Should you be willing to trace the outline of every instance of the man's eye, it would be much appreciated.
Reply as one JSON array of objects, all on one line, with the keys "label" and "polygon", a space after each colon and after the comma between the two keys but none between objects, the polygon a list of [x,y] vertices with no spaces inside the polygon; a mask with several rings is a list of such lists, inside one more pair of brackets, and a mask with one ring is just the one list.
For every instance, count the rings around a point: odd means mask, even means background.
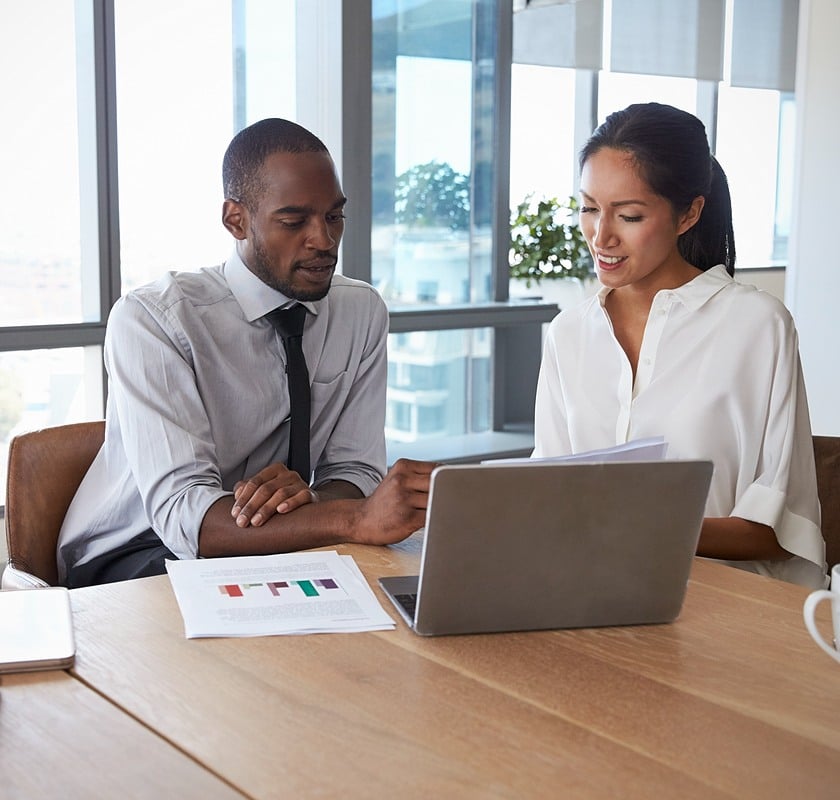
[{"label": "man's eye", "polygon": [[280,219],[279,221],[282,226],[289,228],[299,228],[304,225],[305,219],[286,218],[288,219]]},{"label": "man's eye", "polygon": [[331,223],[336,223],[341,221],[345,219],[345,213],[338,213],[336,214],[328,215],[327,219]]}]

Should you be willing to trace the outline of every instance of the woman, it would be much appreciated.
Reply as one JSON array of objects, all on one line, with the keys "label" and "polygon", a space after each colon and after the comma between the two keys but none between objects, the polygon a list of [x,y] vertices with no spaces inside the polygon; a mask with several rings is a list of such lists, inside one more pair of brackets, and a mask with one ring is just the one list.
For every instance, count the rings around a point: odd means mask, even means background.
[{"label": "woman", "polygon": [[534,456],[542,457],[580,452],[656,435],[665,436],[670,457],[713,460],[714,473],[697,552],[760,573],[811,586],[824,586],[826,576],[809,418],[794,321],[775,297],[733,280],[735,253],[728,185],[722,169],[710,153],[704,127],[697,117],[672,107],[649,102],[614,113],[597,129],[581,152],[580,221],[602,286],[597,296],[558,315],[549,327],[537,391]]}]

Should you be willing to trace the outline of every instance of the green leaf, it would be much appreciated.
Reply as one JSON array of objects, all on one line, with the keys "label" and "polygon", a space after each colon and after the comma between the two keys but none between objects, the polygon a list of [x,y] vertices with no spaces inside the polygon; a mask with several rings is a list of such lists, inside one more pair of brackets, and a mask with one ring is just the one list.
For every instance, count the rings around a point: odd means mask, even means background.
[{"label": "green leaf", "polygon": [[594,274],[591,255],[577,221],[578,201],[572,196],[562,202],[556,197],[534,200],[532,195],[528,195],[511,215],[511,228],[509,261],[511,278],[525,279],[527,287],[544,279],[573,278],[587,278]]}]

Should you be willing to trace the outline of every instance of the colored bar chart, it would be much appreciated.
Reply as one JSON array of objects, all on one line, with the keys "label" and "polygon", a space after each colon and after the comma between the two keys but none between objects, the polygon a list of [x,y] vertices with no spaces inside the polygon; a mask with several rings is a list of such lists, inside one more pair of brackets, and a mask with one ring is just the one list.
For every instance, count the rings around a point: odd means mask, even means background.
[{"label": "colored bar chart", "polygon": [[218,587],[221,594],[231,597],[242,597],[246,591],[256,588],[261,587],[263,583],[250,583],[246,584],[225,584]]},{"label": "colored bar chart", "polygon": [[319,593],[311,581],[307,580],[293,581],[307,597],[319,596]]},{"label": "colored bar chart", "polygon": [[305,597],[319,597],[322,590],[335,590],[340,588],[337,582],[332,578],[320,578],[318,579],[309,579],[278,581],[262,583],[238,584],[222,584],[217,587],[221,594],[231,598],[242,598],[250,590],[265,587],[276,598],[292,592],[299,597],[301,592]]}]

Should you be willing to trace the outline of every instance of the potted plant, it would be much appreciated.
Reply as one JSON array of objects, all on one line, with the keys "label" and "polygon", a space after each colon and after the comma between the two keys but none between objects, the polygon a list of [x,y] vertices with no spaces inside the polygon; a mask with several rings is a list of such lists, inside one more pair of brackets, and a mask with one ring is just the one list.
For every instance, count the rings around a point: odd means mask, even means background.
[{"label": "potted plant", "polygon": [[528,194],[511,216],[510,279],[531,290],[533,284],[545,293],[543,282],[561,280],[575,286],[575,292],[583,297],[583,281],[594,276],[592,258],[576,217],[579,206],[577,199],[571,195],[565,202],[555,197],[534,201],[533,196]]}]

